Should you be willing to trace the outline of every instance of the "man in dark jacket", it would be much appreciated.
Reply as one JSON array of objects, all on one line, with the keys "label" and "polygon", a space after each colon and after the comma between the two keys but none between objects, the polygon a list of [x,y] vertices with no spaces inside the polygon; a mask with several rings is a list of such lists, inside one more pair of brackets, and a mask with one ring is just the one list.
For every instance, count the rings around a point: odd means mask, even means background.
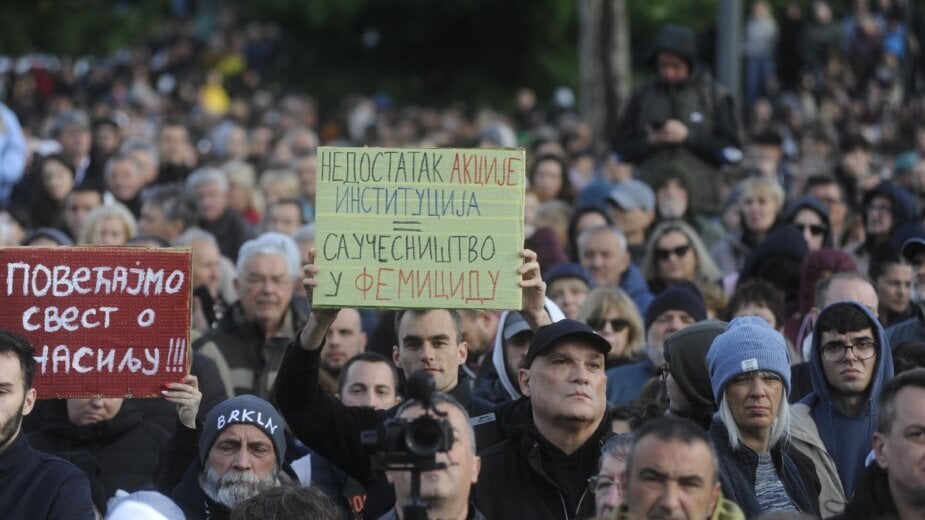
[{"label": "man in dark jacket", "polygon": [[850,497],[854,492],[867,455],[871,449],[870,441],[875,430],[876,400],[883,386],[893,375],[893,361],[890,347],[879,321],[861,304],[854,302],[839,302],[825,308],[818,318],[814,332],[810,363],[813,391],[792,409],[795,415],[809,415],[814,421],[820,436],[835,464],[846,496]]},{"label": "man in dark jacket", "polygon": [[525,397],[500,407],[495,414],[496,420],[478,425],[477,430],[489,430],[501,437],[502,441],[480,452],[483,470],[475,491],[475,504],[489,520],[516,518],[529,518],[534,520],[586,518],[595,514],[595,502],[587,491],[588,478],[596,474],[598,458],[602,444],[612,432],[610,421],[604,420],[606,412],[606,391],[605,359],[611,345],[584,323],[566,319],[538,329],[519,371],[519,385]]},{"label": "man in dark jacket", "polygon": [[925,421],[925,369],[917,368],[900,374],[885,384],[878,399],[877,429],[872,441],[876,462],[864,470],[855,494],[844,513],[838,516],[836,520],[853,520],[886,519],[911,520],[925,518],[925,502],[921,499],[925,492],[925,473],[920,469],[925,458],[925,444],[921,439]]},{"label": "man in dark jacket", "polygon": [[294,292],[299,274],[299,248],[290,237],[271,231],[244,244],[237,266],[235,283],[240,298],[212,330],[193,343],[193,348],[215,361],[229,395],[253,394],[264,398],[268,397],[287,346],[305,322],[305,313],[298,304]]},{"label": "man in dark jacket", "polygon": [[4,518],[43,519],[66,518],[70,519],[91,520],[96,518],[87,475],[69,463],[58,458],[35,450],[20,429],[23,415],[30,414],[36,400],[36,390],[31,387],[35,370],[34,350],[25,339],[0,329],[0,402],[0,509]]},{"label": "man in dark jacket", "polygon": [[[172,497],[190,520],[227,520],[234,506],[256,495],[263,489],[291,483],[293,479],[282,470],[286,454],[285,425],[277,410],[269,403],[253,395],[242,395],[222,402],[208,413],[199,436],[197,457],[173,492]],[[198,431],[187,428],[185,436],[191,439]]]},{"label": "man in dark jacket", "polygon": [[640,164],[641,179],[653,185],[651,178],[662,167],[672,161],[679,161],[686,165],[698,189],[695,207],[700,211],[714,215],[720,213],[722,200],[721,179],[718,168],[724,162],[731,163],[742,159],[740,129],[732,96],[720,86],[715,84],[708,71],[695,62],[696,45],[693,33],[685,27],[669,25],[661,30],[655,41],[654,49],[649,58],[649,63],[656,71],[657,77],[637,88],[622,114],[612,142],[614,149],[623,159]]}]

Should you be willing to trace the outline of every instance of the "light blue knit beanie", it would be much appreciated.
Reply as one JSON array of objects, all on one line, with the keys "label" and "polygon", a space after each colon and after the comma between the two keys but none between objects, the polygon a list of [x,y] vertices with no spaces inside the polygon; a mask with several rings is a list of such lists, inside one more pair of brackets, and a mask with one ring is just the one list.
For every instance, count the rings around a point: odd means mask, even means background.
[{"label": "light blue knit beanie", "polygon": [[724,332],[715,338],[708,352],[707,357],[714,397],[719,403],[727,382],[741,374],[756,371],[767,371],[776,373],[781,376],[785,387],[785,395],[789,395],[791,383],[791,374],[789,354],[785,339],[780,333],[771,328],[764,319],[754,316],[743,316],[732,320]]}]

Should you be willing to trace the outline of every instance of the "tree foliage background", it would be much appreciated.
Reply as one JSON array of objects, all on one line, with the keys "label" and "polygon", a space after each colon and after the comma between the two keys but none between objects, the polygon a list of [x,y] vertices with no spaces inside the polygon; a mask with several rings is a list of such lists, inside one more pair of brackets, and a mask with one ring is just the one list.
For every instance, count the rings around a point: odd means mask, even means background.
[{"label": "tree foliage background", "polygon": [[[282,28],[283,46],[273,65],[278,80],[308,90],[324,98],[340,97],[349,92],[371,93],[386,92],[399,101],[415,100],[441,103],[461,98],[473,102],[510,103],[513,89],[527,84],[545,97],[558,85],[578,86],[577,0],[185,0],[192,12],[231,7],[236,11],[235,23],[242,28],[250,21],[275,22]],[[48,52],[66,56],[101,55],[143,43],[171,19],[171,4],[181,0],[6,0],[0,3],[0,54],[17,55],[32,52]],[[634,63],[639,65],[649,43],[663,23],[684,23],[704,36],[702,54],[710,58],[710,36],[719,0],[626,0],[629,13]],[[773,2],[780,9],[784,2]]]}]

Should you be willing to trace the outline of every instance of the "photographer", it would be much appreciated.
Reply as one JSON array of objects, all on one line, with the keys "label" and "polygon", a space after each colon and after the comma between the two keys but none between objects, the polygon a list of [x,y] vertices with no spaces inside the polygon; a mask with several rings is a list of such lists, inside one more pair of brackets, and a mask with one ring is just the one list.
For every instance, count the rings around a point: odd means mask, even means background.
[{"label": "photographer", "polygon": [[[275,399],[293,433],[307,446],[365,486],[367,495],[363,508],[363,518],[376,519],[394,504],[394,495],[383,473],[371,470],[369,457],[361,441],[361,432],[369,430],[382,430],[385,420],[395,416],[396,409],[383,411],[365,407],[349,407],[323,390],[319,384],[320,359],[326,333],[339,309],[313,308],[308,322],[288,348],[276,381]],[[458,312],[442,309],[400,311],[397,318],[398,345],[393,347],[393,361],[409,379],[415,372],[426,371],[433,376],[436,392],[451,394],[474,418],[491,412],[493,405],[472,397],[467,384],[458,384],[459,367],[467,360],[467,344],[462,340]],[[521,254],[525,261],[516,271],[522,275],[523,303],[522,315],[535,327],[549,322],[549,317],[544,309],[545,284],[542,280],[534,251],[524,250]],[[310,263],[304,267],[305,276],[303,284],[310,302],[313,293],[320,285],[317,266]]]},{"label": "photographer", "polygon": [[[437,452],[432,458],[436,462],[447,467],[421,472],[419,505],[426,510],[427,518],[440,519],[444,518],[475,520],[486,518],[469,502],[470,487],[477,481],[480,469],[480,460],[476,453],[474,432],[469,422],[468,414],[459,402],[445,394],[433,394],[433,404],[428,408],[419,400],[410,400],[399,408],[395,417],[410,421],[404,430],[406,436],[413,429],[423,430],[417,421],[426,415],[443,414],[449,428],[447,435],[451,435],[452,443],[449,450]],[[394,487],[396,498],[396,507],[378,520],[408,520],[405,509],[416,504],[412,494],[411,471],[386,470],[386,478]]]}]

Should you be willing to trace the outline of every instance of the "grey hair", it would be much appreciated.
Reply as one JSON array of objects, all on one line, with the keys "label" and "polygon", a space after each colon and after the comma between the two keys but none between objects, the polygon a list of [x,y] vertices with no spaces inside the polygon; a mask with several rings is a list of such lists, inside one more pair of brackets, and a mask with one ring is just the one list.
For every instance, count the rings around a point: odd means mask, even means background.
[{"label": "grey hair", "polygon": [[[781,400],[778,412],[778,416],[773,420],[769,440],[769,448],[777,445],[780,441],[789,442],[790,435],[791,413],[790,405],[785,394]],[[741,434],[730,409],[724,393],[719,405],[717,414],[724,425],[727,431],[731,448],[736,451],[742,442],[741,439]]]},{"label": "grey hair", "polygon": [[199,186],[213,183],[217,183],[224,194],[229,190],[229,182],[226,173],[218,168],[210,167],[202,167],[192,172],[185,182],[185,186],[187,190],[193,191]]},{"label": "grey hair", "polygon": [[610,233],[617,239],[618,247],[623,254],[627,251],[627,241],[625,236],[621,230],[614,226],[598,226],[583,231],[579,236],[577,241],[580,252],[584,248],[591,236],[604,233]]},{"label": "grey hair", "polygon": [[158,151],[155,145],[146,141],[138,139],[132,139],[123,144],[120,150],[120,154],[124,155],[128,155],[132,152],[138,150],[148,154],[152,158],[155,168],[159,166],[159,156]]},{"label": "grey hair", "polygon": [[301,274],[300,255],[298,247],[294,240],[287,235],[277,232],[266,232],[258,237],[245,242],[240,249],[236,266],[237,277],[244,277],[246,265],[252,256],[259,255],[270,255],[274,254],[282,256],[285,260],[291,277],[296,278]]},{"label": "grey hair", "polygon": [[298,243],[309,243],[314,242],[315,238],[315,223],[306,224],[298,228],[292,236],[294,240]]},{"label": "grey hair", "polygon": [[173,241],[172,245],[180,247],[186,246],[190,246],[195,242],[208,242],[218,247],[218,242],[214,235],[210,232],[198,227],[191,227],[187,229]]},{"label": "grey hair", "polygon": [[107,181],[111,178],[113,169],[115,164],[121,162],[127,162],[132,165],[137,176],[142,174],[141,165],[128,155],[127,154],[119,153],[109,158],[106,162],[104,169],[104,177]]}]

